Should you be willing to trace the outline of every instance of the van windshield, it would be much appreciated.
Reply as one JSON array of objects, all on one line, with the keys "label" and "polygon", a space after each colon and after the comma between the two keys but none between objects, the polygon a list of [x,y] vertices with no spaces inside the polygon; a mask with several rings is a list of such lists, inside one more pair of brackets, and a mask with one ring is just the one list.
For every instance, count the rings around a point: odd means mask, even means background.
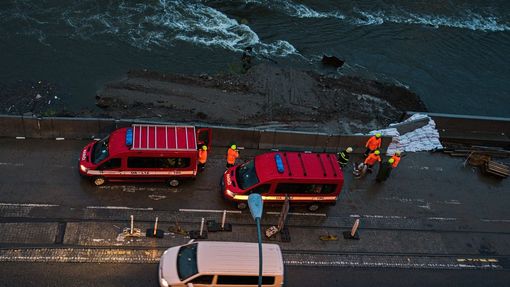
[{"label": "van windshield", "polygon": [[253,186],[260,182],[259,181],[255,169],[254,159],[250,161],[243,164],[237,169],[236,178],[237,181],[240,188],[244,190]]},{"label": "van windshield", "polygon": [[177,269],[178,275],[180,280],[183,281],[192,276],[198,273],[197,262],[197,243],[183,246],[179,249],[177,260]]},{"label": "van windshield", "polygon": [[93,147],[91,161],[95,164],[97,164],[108,157],[108,148],[109,136],[107,136],[107,137],[95,143]]}]

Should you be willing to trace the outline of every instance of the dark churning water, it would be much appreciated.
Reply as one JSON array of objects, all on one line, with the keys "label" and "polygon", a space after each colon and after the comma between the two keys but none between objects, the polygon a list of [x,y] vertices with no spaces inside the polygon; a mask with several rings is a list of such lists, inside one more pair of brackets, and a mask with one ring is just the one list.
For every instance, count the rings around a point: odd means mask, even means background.
[{"label": "dark churning water", "polygon": [[[127,70],[133,68],[144,68],[196,74],[228,71],[229,64],[238,62],[244,46],[252,46],[258,59],[262,61],[268,59],[300,68],[330,73],[359,75],[405,86],[418,93],[430,111],[437,112],[510,117],[510,1],[475,1],[471,0],[435,1],[380,0],[368,1],[302,1],[280,0],[167,1],[53,0],[6,0],[0,2],[0,83],[8,83],[19,80],[44,80],[53,82],[62,87],[69,105],[73,108],[89,107],[93,105],[95,92],[106,82],[124,77]],[[324,70],[319,63],[323,54],[335,55],[346,60],[346,65],[337,71]]]}]

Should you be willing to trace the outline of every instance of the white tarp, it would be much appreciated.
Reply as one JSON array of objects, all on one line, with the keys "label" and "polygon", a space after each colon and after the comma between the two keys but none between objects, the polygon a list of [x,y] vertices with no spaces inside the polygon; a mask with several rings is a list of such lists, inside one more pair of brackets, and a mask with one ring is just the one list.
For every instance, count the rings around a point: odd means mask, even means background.
[{"label": "white tarp", "polygon": [[[381,130],[370,131],[372,132],[368,133],[372,135],[378,132],[383,134],[385,136],[392,136],[392,141],[387,150],[387,155],[393,155],[395,151],[415,152],[420,151],[426,151],[443,148],[439,140],[439,134],[436,128],[435,122],[427,115],[421,114],[414,114],[408,119],[400,123],[394,124],[390,124],[389,128]],[[403,134],[399,134],[398,130],[391,126],[399,125],[428,118],[428,124],[424,125],[424,126]]]}]

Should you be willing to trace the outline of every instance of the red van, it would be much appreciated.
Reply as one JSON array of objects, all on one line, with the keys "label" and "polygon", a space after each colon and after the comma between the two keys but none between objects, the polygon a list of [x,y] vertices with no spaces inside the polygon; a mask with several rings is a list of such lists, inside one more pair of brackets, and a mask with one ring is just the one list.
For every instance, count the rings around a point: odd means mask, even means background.
[{"label": "red van", "polygon": [[108,181],[166,181],[172,186],[178,186],[182,179],[195,177],[197,173],[198,159],[198,149],[205,145],[209,147],[212,134],[209,128],[196,128],[192,126],[180,126],[135,124],[130,127],[118,129],[102,140],[91,142],[82,150],[79,163],[79,172],[83,175],[92,178],[95,185],[99,186]]},{"label": "red van", "polygon": [[316,211],[320,204],[335,204],[343,185],[344,179],[343,174],[334,154],[324,153],[280,152],[271,152],[256,156],[253,160],[230,168],[224,173],[221,183],[221,190],[225,198],[236,203],[239,209],[246,209],[248,196],[252,193],[260,193],[264,202],[283,202],[288,195],[291,202],[307,204],[310,211]]}]

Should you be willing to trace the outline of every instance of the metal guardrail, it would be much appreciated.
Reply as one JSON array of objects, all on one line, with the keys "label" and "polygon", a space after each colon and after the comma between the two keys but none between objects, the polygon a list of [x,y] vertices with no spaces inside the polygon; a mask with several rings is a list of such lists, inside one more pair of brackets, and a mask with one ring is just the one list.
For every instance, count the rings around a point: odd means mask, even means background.
[{"label": "metal guardrail", "polygon": [[[476,145],[481,145],[500,146],[510,148],[510,118],[479,116],[459,115],[435,113],[427,113],[434,121],[442,142],[455,143],[462,143]],[[418,112],[406,112],[407,117]]]}]

